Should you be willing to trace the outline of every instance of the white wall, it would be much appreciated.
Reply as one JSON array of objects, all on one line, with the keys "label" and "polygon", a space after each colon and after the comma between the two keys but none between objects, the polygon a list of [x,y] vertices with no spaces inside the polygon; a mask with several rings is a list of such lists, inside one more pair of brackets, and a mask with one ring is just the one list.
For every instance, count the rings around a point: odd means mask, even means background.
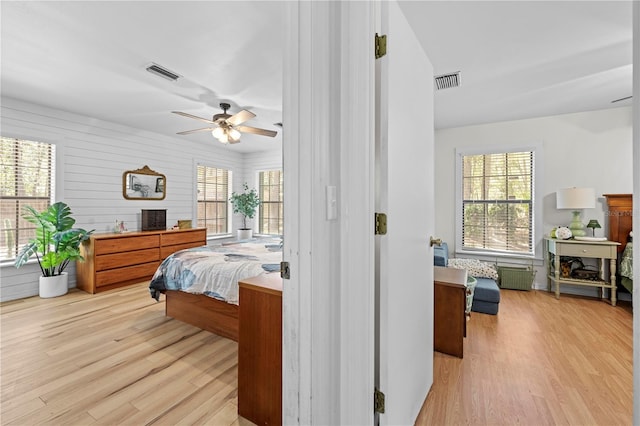
[{"label": "white wall", "polygon": [[[547,117],[437,130],[435,138],[436,180],[436,234],[449,243],[450,256],[455,256],[455,149],[483,146],[508,148],[512,146],[527,145],[538,143],[542,145],[542,153],[536,157],[536,166],[544,168],[542,182],[536,182],[536,191],[542,191],[542,206],[538,206],[535,213],[542,214],[543,228],[536,237],[535,245],[540,246],[542,237],[555,226],[570,223],[571,212],[556,209],[555,193],[558,188],[578,186],[595,188],[598,198],[596,208],[583,211],[583,221],[596,218],[604,228],[598,231],[607,236],[608,224],[605,216],[606,202],[602,194],[609,193],[632,193],[632,112],[630,107],[611,109]],[[536,276],[536,288],[546,288],[546,282],[542,267],[540,267]],[[591,289],[586,289],[590,295]]]},{"label": "white wall", "polygon": [[[195,222],[195,168],[196,160],[206,159],[207,163],[230,169],[234,176],[245,176],[244,155],[219,144],[206,144],[194,142],[184,138],[174,138],[26,103],[17,100],[3,98],[1,112],[2,136],[13,137],[55,143],[57,152],[57,171],[56,200],[68,203],[73,211],[77,226],[100,233],[111,232],[116,219],[125,221],[128,230],[140,230],[140,209],[167,209],[167,227],[172,226],[179,219],[191,219]],[[145,165],[166,176],[166,198],[162,200],[125,200],[122,194],[122,175],[124,171],[141,168]],[[17,270],[10,264],[1,266],[0,301],[37,295],[39,270],[35,264],[28,264]],[[70,276],[70,285],[75,287],[75,270],[73,266],[68,269]],[[243,182],[235,178],[234,190]]]}]

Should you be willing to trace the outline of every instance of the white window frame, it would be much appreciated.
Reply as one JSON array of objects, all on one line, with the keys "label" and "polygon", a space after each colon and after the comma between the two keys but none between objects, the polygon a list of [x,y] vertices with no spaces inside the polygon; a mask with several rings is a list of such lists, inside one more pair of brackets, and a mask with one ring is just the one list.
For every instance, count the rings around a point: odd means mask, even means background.
[{"label": "white window frame", "polygon": [[195,161],[194,163],[193,180],[194,195],[193,204],[193,217],[194,224],[198,224],[198,166],[205,167],[226,170],[228,174],[227,181],[227,231],[224,233],[211,233],[207,232],[207,239],[225,238],[232,235],[233,223],[232,217],[233,215],[231,203],[228,200],[233,189],[233,170],[228,166],[204,163]]},{"label": "white window frame", "polygon": [[[541,241],[542,231],[542,192],[539,188],[543,188],[543,153],[541,141],[529,144],[508,146],[475,148],[456,148],[455,153],[455,228],[456,246],[455,251],[456,255],[469,256],[475,256],[487,259],[509,258],[511,259],[542,260],[542,246]],[[514,152],[529,152],[533,152],[534,160],[532,190],[532,204],[531,208],[532,214],[532,253],[527,253],[494,251],[481,249],[475,250],[463,249],[463,215],[462,208],[463,186],[462,177],[463,157],[473,155],[484,155]]]},{"label": "white window frame", "polygon": [[[52,205],[56,201],[56,196],[58,183],[57,174],[58,172],[62,149],[56,143],[32,137],[22,137],[3,135],[2,138],[11,139],[19,141],[40,143],[49,145],[50,150],[49,177],[49,187],[48,206]],[[3,264],[14,261],[16,257],[9,256],[6,258],[1,258],[0,260]],[[24,212],[19,210],[17,214],[21,217]],[[20,247],[24,246],[25,241],[21,244],[19,244],[18,251],[19,253]]]},{"label": "white window frame", "polygon": [[[281,176],[283,176],[283,170],[280,168],[274,168],[272,169],[258,170],[256,174],[257,184],[258,191],[261,197],[261,183],[260,174],[265,173],[277,171],[281,173]],[[279,234],[266,234],[262,232],[261,225],[261,220],[263,209],[263,202],[261,198],[261,203],[259,207],[259,211],[256,220],[258,223],[258,233],[266,235],[277,235]],[[280,202],[284,205],[284,181],[282,182],[283,190],[283,196]],[[282,231],[279,235],[282,235],[284,231],[284,223],[283,225]]]}]

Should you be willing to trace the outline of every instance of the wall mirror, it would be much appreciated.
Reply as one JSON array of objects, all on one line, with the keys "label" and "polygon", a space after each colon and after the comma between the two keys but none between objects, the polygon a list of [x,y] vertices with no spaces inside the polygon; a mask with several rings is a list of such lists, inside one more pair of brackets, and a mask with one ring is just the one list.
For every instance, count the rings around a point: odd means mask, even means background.
[{"label": "wall mirror", "polygon": [[125,199],[136,200],[161,200],[165,198],[166,192],[166,180],[165,175],[155,172],[145,165],[142,169],[126,171],[123,174],[123,195]]}]

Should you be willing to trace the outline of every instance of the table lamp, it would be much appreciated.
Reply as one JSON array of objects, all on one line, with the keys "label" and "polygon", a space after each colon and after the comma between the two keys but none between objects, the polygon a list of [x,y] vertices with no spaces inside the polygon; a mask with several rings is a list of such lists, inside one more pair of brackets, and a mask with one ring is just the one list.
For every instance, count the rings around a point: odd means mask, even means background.
[{"label": "table lamp", "polygon": [[597,228],[601,228],[601,226],[597,220],[593,219],[589,221],[589,222],[586,226],[587,228],[591,228],[593,233],[593,237],[595,237],[595,229]]},{"label": "table lamp", "polygon": [[566,188],[557,190],[556,194],[557,208],[560,209],[569,209],[573,210],[573,217],[569,226],[573,236],[585,236],[586,234],[584,224],[582,223],[581,216],[582,209],[595,208],[595,190],[592,188],[574,188]]}]

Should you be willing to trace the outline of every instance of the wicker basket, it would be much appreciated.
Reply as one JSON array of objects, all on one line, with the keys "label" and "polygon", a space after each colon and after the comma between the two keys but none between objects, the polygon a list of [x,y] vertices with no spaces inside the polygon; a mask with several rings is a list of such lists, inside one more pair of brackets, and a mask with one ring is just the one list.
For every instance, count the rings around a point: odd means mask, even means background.
[{"label": "wicker basket", "polygon": [[521,267],[503,266],[497,265],[498,274],[499,278],[498,282],[500,287],[507,289],[524,290],[528,291],[532,289],[532,285],[537,271],[532,267]]}]

